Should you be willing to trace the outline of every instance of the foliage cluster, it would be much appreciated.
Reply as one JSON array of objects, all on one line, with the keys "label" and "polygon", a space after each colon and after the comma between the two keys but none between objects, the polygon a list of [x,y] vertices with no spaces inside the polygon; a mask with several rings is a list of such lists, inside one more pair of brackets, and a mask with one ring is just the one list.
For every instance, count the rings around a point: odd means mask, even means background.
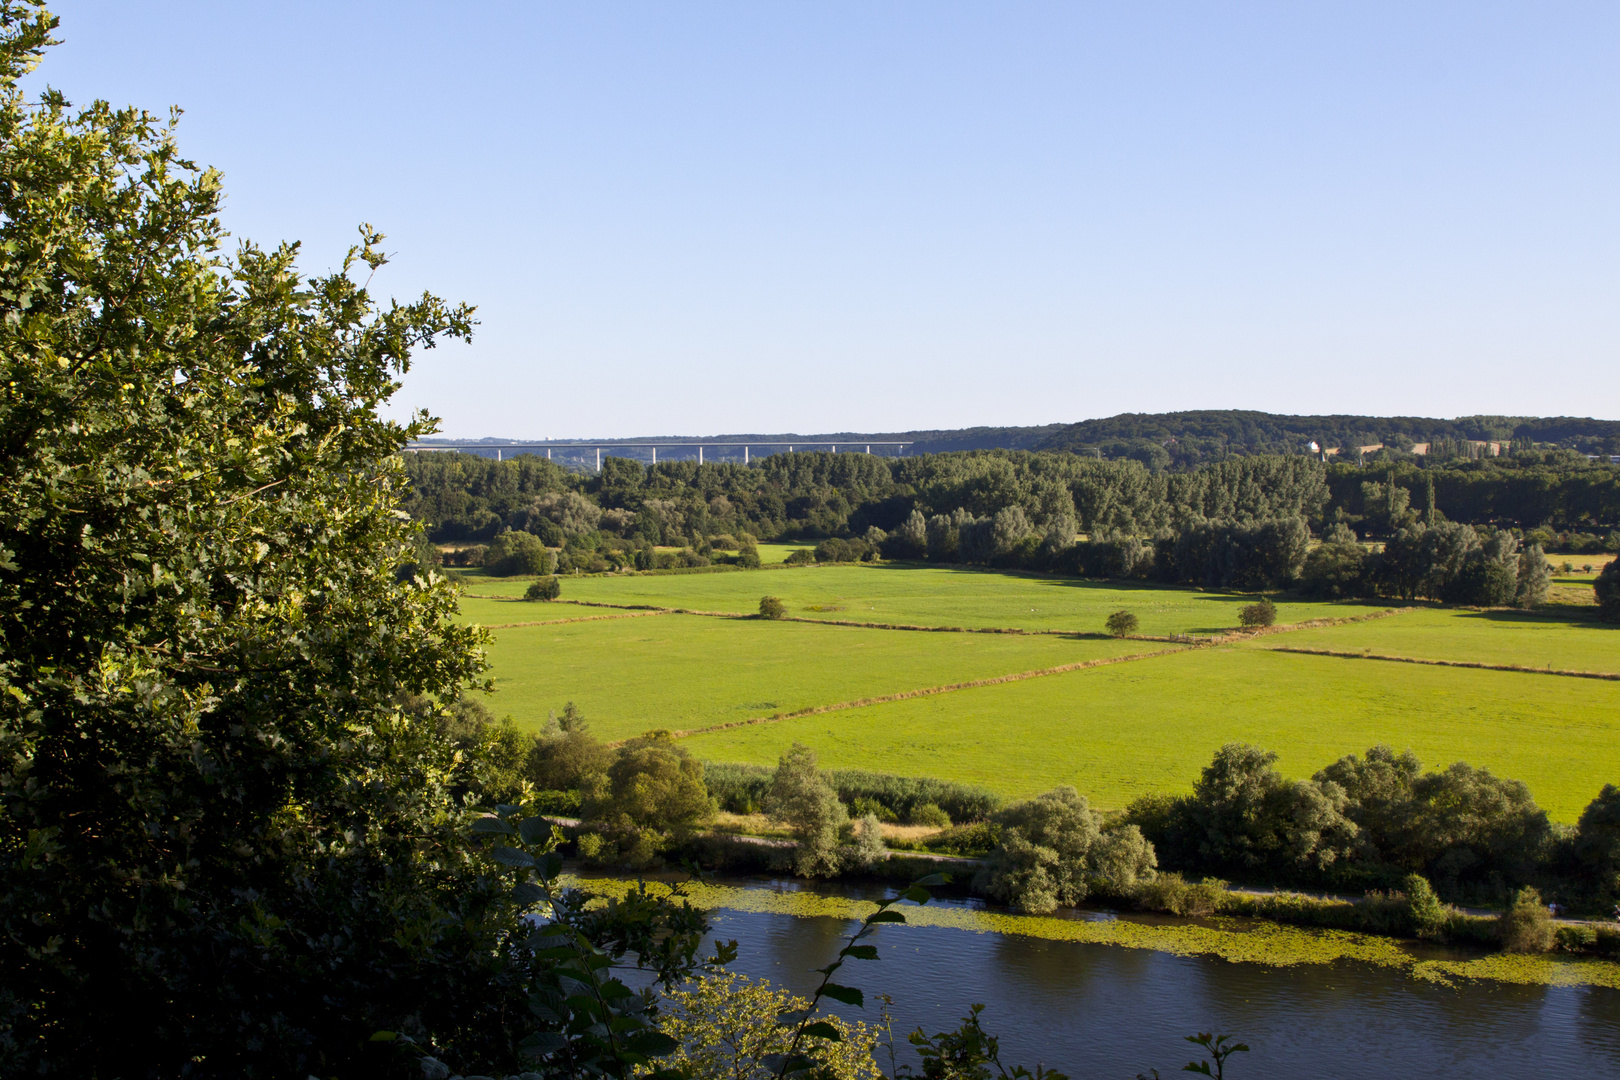
[{"label": "foliage cluster", "polygon": [[1150,796],[1133,803],[1126,815],[1152,843],[1160,864],[1169,869],[1231,875],[1244,879],[1340,889],[1397,888],[1409,874],[1422,874],[1447,900],[1503,903],[1519,888],[1536,884],[1564,901],[1591,909],[1620,899],[1620,790],[1608,785],[1588,807],[1573,831],[1552,825],[1523,784],[1462,763],[1428,774],[1413,755],[1375,746],[1363,756],[1348,755],[1304,781],[1288,781],[1273,771],[1274,755],[1244,744],[1223,746],[1187,797]]},{"label": "foliage cluster", "polygon": [[[940,821],[929,814],[930,807],[942,813],[948,821],[969,822],[987,820],[1001,804],[999,796],[981,787],[928,778],[905,777],[852,769],[828,769],[821,772],[853,817],[871,813],[885,821],[937,825]],[[719,808],[736,813],[753,813],[762,809],[775,772],[766,766],[709,762],[705,764],[707,785]]]}]

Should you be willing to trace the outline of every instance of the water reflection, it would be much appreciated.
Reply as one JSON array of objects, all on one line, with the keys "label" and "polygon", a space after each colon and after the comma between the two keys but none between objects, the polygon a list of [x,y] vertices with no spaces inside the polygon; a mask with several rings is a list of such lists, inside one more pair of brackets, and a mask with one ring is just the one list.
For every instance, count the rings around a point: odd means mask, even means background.
[{"label": "water reflection", "polygon": [[[877,931],[880,962],[851,962],[838,977],[865,990],[872,1003],[866,1010],[838,1007],[848,1018],[877,1019],[876,994],[891,994],[902,1057],[911,1056],[903,1035],[919,1026],[930,1032],[954,1026],[972,1002],[986,1004],[985,1027],[1000,1035],[1007,1060],[1032,1064],[1038,1059],[1075,1077],[1128,1077],[1154,1066],[1168,1077],[1194,1050],[1180,1036],[1213,1029],[1239,1034],[1254,1050],[1233,1060],[1235,1077],[1289,1077],[1620,1076],[1620,992],[1596,988],[1530,987],[1473,982],[1451,987],[1420,983],[1393,969],[1350,962],[1277,968],[1141,950],[944,928],[891,925]],[[739,939],[738,970],[808,994],[856,924],[840,918],[714,912],[715,937]]]}]

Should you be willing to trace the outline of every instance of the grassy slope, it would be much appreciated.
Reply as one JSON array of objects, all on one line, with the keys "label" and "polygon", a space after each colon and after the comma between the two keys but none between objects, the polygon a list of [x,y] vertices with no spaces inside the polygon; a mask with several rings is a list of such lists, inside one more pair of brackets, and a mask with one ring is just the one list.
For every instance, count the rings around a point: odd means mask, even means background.
[{"label": "grassy slope", "polygon": [[600,737],[617,740],[653,728],[685,729],[747,719],[809,707],[1164,648],[1156,643],[1058,637],[904,632],[669,615],[495,631],[490,653],[499,692],[489,704],[500,714],[510,714],[524,727],[537,727],[570,699],[579,705]]},{"label": "grassy slope", "polygon": [[1386,664],[1222,648],[693,737],[685,745],[707,759],[770,763],[794,739],[815,747],[828,767],[858,766],[980,783],[1015,796],[1070,783],[1104,807],[1120,807],[1144,792],[1187,790],[1219,744],[1249,741],[1281,753],[1280,768],[1290,776],[1305,776],[1340,756],[1382,742],[1413,750],[1431,767],[1462,759],[1525,782],[1556,820],[1572,821],[1603,784],[1620,776],[1620,684],[1535,675]]},{"label": "grassy slope", "polygon": [[1306,647],[1379,653],[1427,659],[1459,660],[1591,671],[1620,672],[1620,626],[1559,612],[1473,611],[1435,609],[1409,612],[1395,617],[1363,623],[1297,631],[1256,640],[1256,647]]},{"label": "grassy slope", "polygon": [[[572,578],[563,580],[564,598],[624,604],[650,604],[742,613],[756,612],[762,594],[782,597],[793,616],[922,625],[1102,631],[1107,614],[1125,607],[1139,615],[1142,634],[1210,633],[1238,625],[1237,609],[1253,601],[1253,597],[1141,585],[1034,577],[950,568],[899,568],[847,565],[753,572]],[[1280,603],[1280,621],[1356,615],[1385,608],[1385,604]],[[472,592],[490,595],[521,595],[528,581],[491,579],[469,587]]]}]

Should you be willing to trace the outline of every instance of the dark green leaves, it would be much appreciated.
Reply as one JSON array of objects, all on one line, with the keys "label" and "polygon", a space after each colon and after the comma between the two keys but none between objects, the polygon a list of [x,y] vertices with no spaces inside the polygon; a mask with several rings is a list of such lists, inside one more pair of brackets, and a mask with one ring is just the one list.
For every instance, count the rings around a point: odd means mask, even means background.
[{"label": "dark green leaves", "polygon": [[831,998],[842,1003],[860,1007],[864,1007],[864,995],[860,989],[827,982],[822,985],[819,990],[820,995]]}]

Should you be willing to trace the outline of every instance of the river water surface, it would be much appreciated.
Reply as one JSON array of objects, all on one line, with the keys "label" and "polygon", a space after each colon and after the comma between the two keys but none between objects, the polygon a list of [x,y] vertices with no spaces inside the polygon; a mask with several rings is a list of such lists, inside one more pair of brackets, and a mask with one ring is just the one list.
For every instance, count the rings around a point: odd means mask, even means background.
[{"label": "river water surface", "polygon": [[[1421,981],[1398,969],[1353,960],[1280,966],[1001,933],[983,933],[943,926],[884,925],[875,934],[879,962],[852,961],[838,974],[841,981],[864,989],[867,1009],[837,1008],[848,1019],[877,1020],[876,994],[891,995],[900,1059],[915,1062],[903,1035],[919,1026],[930,1032],[953,1028],[970,1003],[984,1003],[983,1027],[1001,1038],[1004,1062],[1056,1067],[1076,1079],[1132,1078],[1155,1067],[1167,1078],[1197,1053],[1181,1036],[1210,1030],[1237,1035],[1252,1050],[1231,1060],[1230,1078],[1620,1077],[1620,991],[1603,987],[1530,986],[1462,979],[1449,986]],[[851,919],[742,911],[723,906],[711,912],[714,938],[738,940],[740,954],[732,969],[807,994],[821,978],[810,969],[827,965],[858,924]],[[752,890],[802,890],[800,882],[729,881]],[[823,895],[872,897],[878,891],[824,887]],[[982,907],[975,901],[945,901],[945,906]]]}]

